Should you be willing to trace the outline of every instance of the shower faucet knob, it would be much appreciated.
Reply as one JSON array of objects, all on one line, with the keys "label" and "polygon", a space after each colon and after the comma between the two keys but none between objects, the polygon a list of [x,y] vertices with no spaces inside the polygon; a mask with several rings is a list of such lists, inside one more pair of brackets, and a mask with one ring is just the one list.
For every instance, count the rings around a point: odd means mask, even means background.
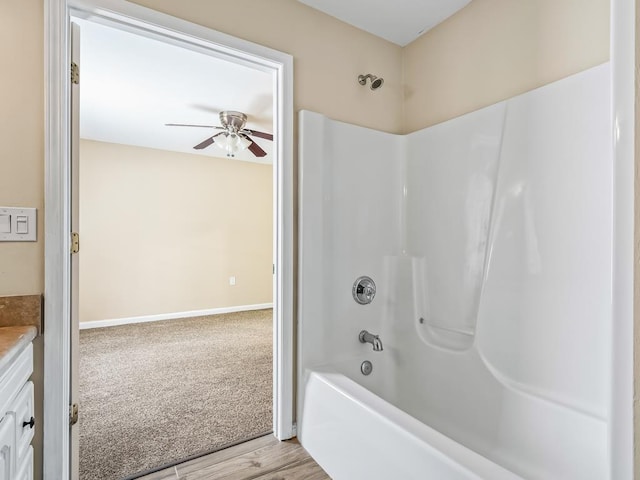
[{"label": "shower faucet knob", "polygon": [[359,304],[365,305],[371,303],[376,293],[376,286],[374,282],[370,277],[366,276],[360,276],[355,282],[353,286],[352,293],[354,300]]}]

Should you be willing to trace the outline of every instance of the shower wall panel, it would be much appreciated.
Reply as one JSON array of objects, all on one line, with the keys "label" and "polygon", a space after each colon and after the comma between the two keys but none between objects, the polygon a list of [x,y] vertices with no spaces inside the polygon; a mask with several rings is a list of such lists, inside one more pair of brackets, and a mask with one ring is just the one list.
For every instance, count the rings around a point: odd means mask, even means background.
[{"label": "shower wall panel", "polygon": [[604,64],[519,96],[407,136],[406,254],[412,258],[413,304],[416,329],[427,344],[452,350],[465,350],[474,345],[492,373],[508,386],[604,418],[606,414],[612,295],[612,163],[609,64]]},{"label": "shower wall panel", "polygon": [[[353,356],[353,346],[358,344],[358,334],[363,328],[378,334],[389,297],[388,262],[386,258],[399,253],[402,216],[402,179],[403,137],[334,121],[315,113],[304,111],[300,113],[300,189],[301,193],[300,267],[302,274],[300,288],[300,314],[304,321],[305,332],[300,341],[301,365],[319,365]],[[358,305],[352,297],[353,282],[361,275],[371,276],[377,284],[378,293],[370,305]]]},{"label": "shower wall panel", "polygon": [[419,333],[428,343],[458,350],[469,348],[473,343],[486,262],[489,231],[498,167],[505,109],[505,102],[497,104],[407,136],[406,252],[414,258],[415,316],[424,319],[418,326]]},{"label": "shower wall panel", "polygon": [[476,346],[496,375],[512,386],[603,418],[607,415],[608,379],[612,309],[612,149],[609,64],[605,64],[517,97],[508,101],[490,249],[491,255],[482,296]]}]

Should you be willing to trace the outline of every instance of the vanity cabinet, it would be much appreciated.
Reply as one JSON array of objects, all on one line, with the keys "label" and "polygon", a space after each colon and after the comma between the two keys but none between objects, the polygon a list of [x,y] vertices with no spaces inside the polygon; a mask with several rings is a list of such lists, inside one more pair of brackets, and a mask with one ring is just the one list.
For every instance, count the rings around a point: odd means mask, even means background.
[{"label": "vanity cabinet", "polygon": [[14,360],[3,369],[0,381],[0,480],[33,480],[33,449],[31,444],[34,434],[35,423],[34,412],[34,392],[33,383],[28,380],[33,370],[33,345],[29,342],[20,352]]}]

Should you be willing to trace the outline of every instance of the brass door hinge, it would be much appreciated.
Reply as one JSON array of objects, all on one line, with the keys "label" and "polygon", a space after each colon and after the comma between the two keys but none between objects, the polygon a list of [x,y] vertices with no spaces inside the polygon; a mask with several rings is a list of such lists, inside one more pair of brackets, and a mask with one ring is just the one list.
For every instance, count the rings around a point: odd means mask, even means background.
[{"label": "brass door hinge", "polygon": [[75,425],[78,421],[78,405],[79,404],[75,403],[71,405],[70,404],[69,413],[69,422],[70,426],[71,426]]},{"label": "brass door hinge", "polygon": [[74,84],[79,84],[79,69],[78,65],[74,62],[72,62],[71,65],[71,82]]},{"label": "brass door hinge", "polygon": [[71,232],[71,254],[77,254],[79,251],[79,234],[75,232]]}]

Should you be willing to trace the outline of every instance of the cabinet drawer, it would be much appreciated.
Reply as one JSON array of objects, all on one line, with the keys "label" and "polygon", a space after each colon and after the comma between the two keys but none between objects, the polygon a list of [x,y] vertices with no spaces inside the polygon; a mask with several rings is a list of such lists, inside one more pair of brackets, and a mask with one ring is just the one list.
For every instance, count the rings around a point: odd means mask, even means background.
[{"label": "cabinet drawer", "polygon": [[15,476],[15,480],[33,480],[33,447],[29,446],[22,461],[19,465]]},{"label": "cabinet drawer", "polygon": [[22,388],[14,400],[11,411],[15,413],[16,443],[16,453],[17,463],[20,463],[23,456],[25,454],[34,435],[35,426],[32,420],[34,416],[34,384],[29,380]]}]

